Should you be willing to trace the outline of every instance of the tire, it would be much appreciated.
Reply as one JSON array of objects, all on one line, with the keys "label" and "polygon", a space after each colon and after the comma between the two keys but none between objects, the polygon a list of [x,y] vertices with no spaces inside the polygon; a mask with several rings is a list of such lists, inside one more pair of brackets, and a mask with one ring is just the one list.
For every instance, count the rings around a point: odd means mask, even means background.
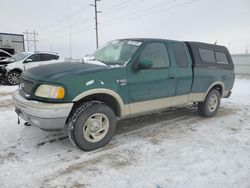
[{"label": "tire", "polygon": [[87,102],[78,107],[73,114],[72,118],[69,124],[69,129],[68,131],[69,137],[78,148],[84,151],[89,151],[97,149],[102,147],[106,145],[110,141],[114,134],[116,126],[116,117],[112,109],[104,103],[94,102]]},{"label": "tire", "polygon": [[203,102],[199,102],[198,105],[198,113],[202,116],[207,117],[211,117],[215,115],[218,111],[220,106],[220,101],[221,97],[219,91],[216,89],[212,89],[207,95],[205,101]]},{"label": "tire", "polygon": [[18,85],[20,83],[21,73],[18,71],[12,71],[10,72],[9,72],[6,78],[7,83],[10,85]]}]

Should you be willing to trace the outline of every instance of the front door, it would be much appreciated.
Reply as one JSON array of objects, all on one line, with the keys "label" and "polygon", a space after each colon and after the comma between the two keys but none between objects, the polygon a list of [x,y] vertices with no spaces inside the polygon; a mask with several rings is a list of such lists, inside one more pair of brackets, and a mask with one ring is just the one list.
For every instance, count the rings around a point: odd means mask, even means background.
[{"label": "front door", "polygon": [[42,58],[41,60],[41,55],[39,54],[34,54],[27,58],[28,59],[32,60],[30,61],[25,63],[24,65],[25,69],[28,69],[39,66],[40,64],[41,66]]},{"label": "front door", "polygon": [[170,106],[171,100],[167,98],[175,95],[176,81],[176,76],[175,65],[171,63],[171,59],[168,52],[168,46],[166,43],[157,41],[155,42],[150,42],[144,45],[143,49],[140,52],[137,59],[134,63],[137,63],[145,59],[150,60],[153,64],[152,68],[146,69],[139,69],[135,72],[131,67],[128,71],[129,99],[130,103],[130,113],[134,114],[137,113],[158,109],[165,106]]}]

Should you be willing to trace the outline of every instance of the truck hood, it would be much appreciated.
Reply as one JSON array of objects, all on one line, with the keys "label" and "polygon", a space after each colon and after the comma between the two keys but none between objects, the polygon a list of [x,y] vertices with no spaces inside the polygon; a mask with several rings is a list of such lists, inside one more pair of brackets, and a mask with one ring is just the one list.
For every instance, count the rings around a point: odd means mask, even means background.
[{"label": "truck hood", "polygon": [[99,70],[103,70],[108,68],[107,66],[97,65],[95,64],[81,63],[63,62],[65,63],[60,63],[54,64],[44,65],[32,68],[27,70],[23,72],[22,77],[25,78],[38,81],[55,81],[63,77],[67,76],[72,75],[72,76],[79,75],[89,72],[91,72]]}]

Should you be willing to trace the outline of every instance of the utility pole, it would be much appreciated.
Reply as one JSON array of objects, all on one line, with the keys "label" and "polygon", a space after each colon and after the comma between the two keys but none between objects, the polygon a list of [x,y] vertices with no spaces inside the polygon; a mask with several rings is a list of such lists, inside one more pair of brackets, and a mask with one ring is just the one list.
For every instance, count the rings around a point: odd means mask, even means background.
[{"label": "utility pole", "polygon": [[72,42],[71,39],[72,41],[71,36],[71,24],[70,26],[70,58],[72,58]]},{"label": "utility pole", "polygon": [[34,49],[36,52],[36,42],[38,42],[38,40],[36,40],[36,36],[39,34],[34,31],[36,30],[33,31],[34,43]]},{"label": "utility pole", "polygon": [[231,47],[231,43],[229,41],[228,46],[228,50],[230,53]]},{"label": "utility pole", "polygon": [[36,45],[38,41],[37,39],[38,33],[35,32],[35,30],[31,32],[30,33],[27,29],[25,32],[22,33],[26,36],[25,39],[26,43],[27,41],[27,48],[29,52],[30,50],[31,44],[33,44],[34,50],[35,52],[36,50],[37,45]]},{"label": "utility pole", "polygon": [[94,0],[94,4],[89,4],[95,8],[95,23],[96,37],[96,46],[97,50],[99,46],[99,42],[98,29],[98,13],[101,13],[101,11],[98,11],[97,5],[97,1],[102,1],[100,0]]}]

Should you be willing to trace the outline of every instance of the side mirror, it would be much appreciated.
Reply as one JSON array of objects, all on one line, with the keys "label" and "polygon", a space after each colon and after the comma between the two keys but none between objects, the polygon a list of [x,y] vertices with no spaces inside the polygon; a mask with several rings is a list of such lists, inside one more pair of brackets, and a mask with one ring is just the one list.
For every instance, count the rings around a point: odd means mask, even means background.
[{"label": "side mirror", "polygon": [[139,67],[142,69],[148,69],[152,68],[153,64],[153,61],[151,59],[145,58],[139,61]]},{"label": "side mirror", "polygon": [[33,61],[33,60],[28,58],[28,59],[25,60],[24,63],[28,63]]}]

